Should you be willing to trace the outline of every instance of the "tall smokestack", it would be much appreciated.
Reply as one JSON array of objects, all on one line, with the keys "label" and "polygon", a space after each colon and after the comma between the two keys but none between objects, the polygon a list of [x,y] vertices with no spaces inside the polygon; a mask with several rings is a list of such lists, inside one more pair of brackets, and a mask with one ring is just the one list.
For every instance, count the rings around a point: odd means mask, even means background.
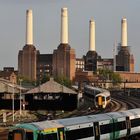
[{"label": "tall smokestack", "polygon": [[32,10],[27,10],[26,13],[26,45],[33,45],[33,19]]},{"label": "tall smokestack", "polygon": [[89,27],[89,50],[91,51],[95,51],[95,24],[94,20],[90,20]]},{"label": "tall smokestack", "polygon": [[121,25],[121,29],[122,27],[121,32],[121,46],[127,46],[127,19],[126,18],[122,18]]},{"label": "tall smokestack", "polygon": [[62,8],[61,11],[61,43],[64,44],[68,44],[68,15],[67,8]]}]

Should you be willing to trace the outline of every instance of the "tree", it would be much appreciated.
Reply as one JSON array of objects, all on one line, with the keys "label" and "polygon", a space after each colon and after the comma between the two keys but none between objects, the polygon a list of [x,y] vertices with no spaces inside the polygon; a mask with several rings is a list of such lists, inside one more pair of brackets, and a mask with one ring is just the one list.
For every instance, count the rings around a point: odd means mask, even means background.
[{"label": "tree", "polygon": [[56,81],[62,85],[63,85],[70,88],[72,85],[71,79],[70,81],[67,77],[66,77],[62,75],[62,76],[55,77],[54,80]]},{"label": "tree", "polygon": [[96,73],[99,75],[100,80],[104,81],[108,80],[112,81],[113,85],[115,85],[120,84],[122,80],[119,74],[118,73],[114,73],[112,70],[106,69],[98,69]]}]

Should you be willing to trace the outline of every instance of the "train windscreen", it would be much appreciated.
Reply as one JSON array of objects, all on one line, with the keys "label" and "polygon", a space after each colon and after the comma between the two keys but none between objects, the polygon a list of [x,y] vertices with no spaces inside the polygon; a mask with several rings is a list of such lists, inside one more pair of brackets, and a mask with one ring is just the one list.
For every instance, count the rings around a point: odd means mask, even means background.
[{"label": "train windscreen", "polygon": [[26,140],[33,140],[33,133],[31,132],[26,132]]},{"label": "train windscreen", "polygon": [[22,140],[22,136],[21,133],[14,133],[14,140]]},{"label": "train windscreen", "polygon": [[[38,135],[38,139],[36,140],[58,140],[57,135],[57,133],[52,133],[48,134],[40,134]],[[29,138],[29,140],[30,140],[30,139]]]}]

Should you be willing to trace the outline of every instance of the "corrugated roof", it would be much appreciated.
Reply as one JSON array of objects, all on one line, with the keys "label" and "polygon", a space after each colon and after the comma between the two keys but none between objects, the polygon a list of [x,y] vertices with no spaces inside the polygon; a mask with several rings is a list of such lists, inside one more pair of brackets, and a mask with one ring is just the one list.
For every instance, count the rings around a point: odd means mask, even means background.
[{"label": "corrugated roof", "polygon": [[27,94],[32,93],[30,94],[35,93],[61,93],[59,92],[63,93],[76,94],[78,94],[76,92],[69,88],[65,87],[65,86],[58,83],[53,80],[53,78],[51,78],[50,81],[47,82],[37,87],[30,90],[25,94]]},{"label": "corrugated roof", "polygon": [[14,89],[14,93],[18,93],[21,91],[19,90],[25,91],[23,92],[27,91],[27,89],[22,87],[22,86],[15,84],[14,84],[8,80],[7,80],[0,78],[0,92],[2,92],[13,93],[13,87]]}]

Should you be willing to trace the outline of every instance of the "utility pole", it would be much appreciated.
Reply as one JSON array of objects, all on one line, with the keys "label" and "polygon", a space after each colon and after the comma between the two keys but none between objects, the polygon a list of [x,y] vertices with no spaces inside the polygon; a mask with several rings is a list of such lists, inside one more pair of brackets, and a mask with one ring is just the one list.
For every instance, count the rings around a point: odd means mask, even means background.
[{"label": "utility pole", "polygon": [[22,113],[22,109],[21,98],[21,91],[22,79],[19,79],[20,85],[20,117]]},{"label": "utility pole", "polygon": [[14,90],[15,86],[15,77],[13,75],[12,80],[13,88],[12,101],[12,110],[13,114],[12,112],[13,116],[13,123],[14,121],[14,109],[15,111],[14,106],[14,100],[15,88]]}]

